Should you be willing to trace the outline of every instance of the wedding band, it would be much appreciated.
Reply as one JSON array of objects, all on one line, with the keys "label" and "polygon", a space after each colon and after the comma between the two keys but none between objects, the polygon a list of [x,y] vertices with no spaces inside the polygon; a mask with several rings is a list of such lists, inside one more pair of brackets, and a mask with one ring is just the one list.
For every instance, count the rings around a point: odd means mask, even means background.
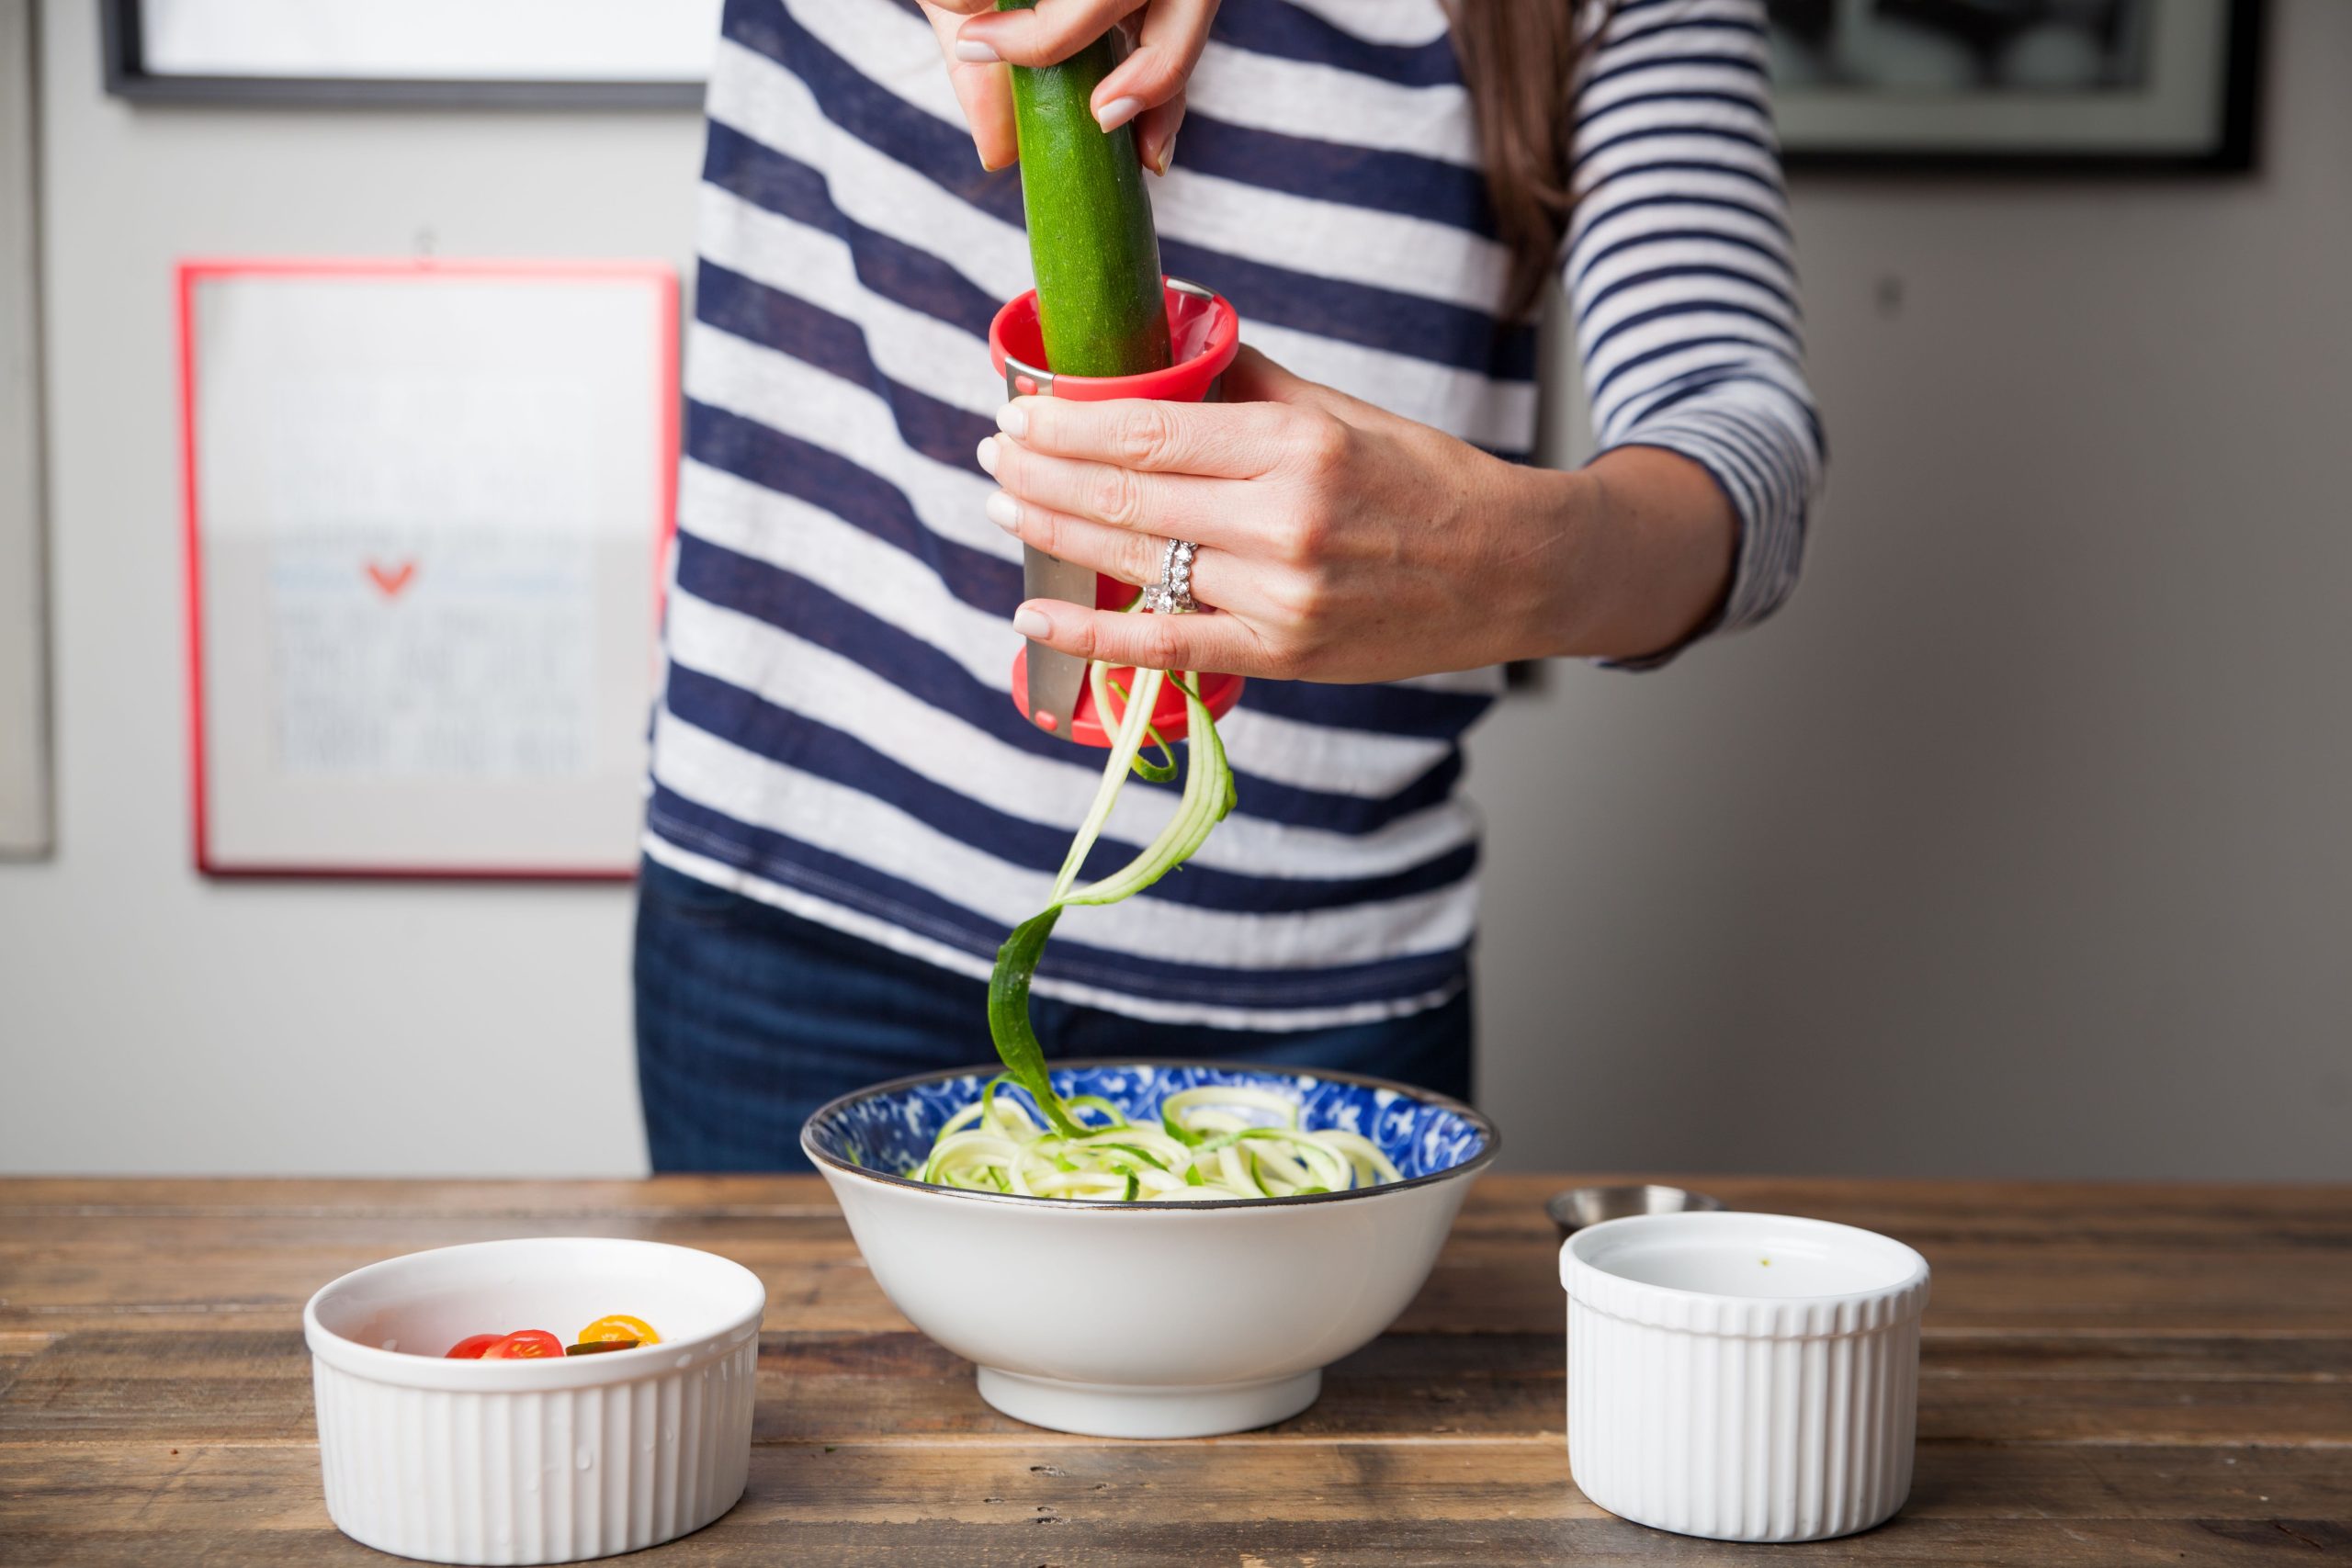
[{"label": "wedding band", "polygon": [[1193,612],[1201,608],[1193,596],[1191,580],[1193,561],[1198,548],[1194,543],[1172,538],[1167,541],[1163,550],[1159,581],[1147,591],[1146,604],[1148,609],[1159,614],[1182,614]]}]

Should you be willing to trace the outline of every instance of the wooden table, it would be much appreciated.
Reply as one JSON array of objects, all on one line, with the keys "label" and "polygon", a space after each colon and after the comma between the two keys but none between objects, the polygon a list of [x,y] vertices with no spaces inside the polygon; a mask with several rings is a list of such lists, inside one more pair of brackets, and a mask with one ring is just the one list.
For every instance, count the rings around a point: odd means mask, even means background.
[{"label": "wooden table", "polygon": [[1563,1303],[1543,1200],[1563,1179],[1492,1176],[1476,1188],[1428,1288],[1389,1335],[1330,1371],[1319,1404],[1281,1427],[1224,1439],[1136,1445],[1071,1438],[1019,1426],[980,1404],[967,1368],[911,1331],[877,1292],[827,1194],[814,1179],[668,1179],[644,1182],[512,1183],[51,1179],[0,1181],[0,1563],[322,1564],[390,1561],[334,1533],[322,1509],[299,1308],[316,1285],[368,1260],[441,1244],[534,1233],[656,1237],[724,1252],[760,1272],[770,1289],[750,1492],[729,1517],[660,1553],[659,1564],[1311,1564],[1703,1563],[2303,1563],[2352,1555],[2352,1190],[1697,1179],[1738,1207],[1834,1217],[1914,1243],[1937,1270],[1926,1330],[1917,1481],[1907,1509],[1887,1528],[1843,1541],[1767,1549],[1685,1540],[1618,1521],[1585,1501],[1570,1483],[1563,1444]]}]

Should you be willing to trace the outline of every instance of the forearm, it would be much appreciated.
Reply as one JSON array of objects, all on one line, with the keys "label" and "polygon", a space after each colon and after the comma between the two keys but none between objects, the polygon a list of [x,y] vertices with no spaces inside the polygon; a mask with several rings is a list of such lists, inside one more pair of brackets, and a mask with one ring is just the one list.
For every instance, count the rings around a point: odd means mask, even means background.
[{"label": "forearm", "polygon": [[1520,469],[1517,504],[1530,511],[1529,534],[1550,544],[1519,566],[1525,657],[1565,656],[1634,660],[1671,649],[1696,633],[1719,611],[1731,581],[1738,535],[1738,518],[1723,491],[1701,465],[1673,452],[1640,446],[1613,448],[1577,471]]},{"label": "forearm", "polygon": [[1555,654],[1637,661],[1670,651],[1714,621],[1745,552],[1734,503],[1702,460],[1629,441],[1572,474],[1509,464],[1452,436],[1295,377],[1245,347],[1227,374],[1226,401],[1195,405],[1022,398],[1008,405],[978,460],[1003,489],[988,513],[1028,546],[1138,585],[1156,581],[1168,538],[1193,541],[1193,593],[1218,615],[1139,617],[1043,599],[1023,603],[1013,624],[1024,635],[1081,658],[1321,682],[1392,681]]},{"label": "forearm", "polygon": [[[1569,153],[1573,223],[1562,264],[1597,443],[1606,454],[1589,470],[1604,496],[1590,572],[1571,581],[1558,631],[1567,648],[1650,668],[1699,634],[1741,631],[1771,615],[1793,589],[1826,451],[1804,377],[1797,281],[1770,107],[1761,87],[1771,73],[1765,0],[1710,0],[1702,6],[1616,6],[1588,47]],[[1722,92],[1732,78],[1751,81],[1757,91]]]}]

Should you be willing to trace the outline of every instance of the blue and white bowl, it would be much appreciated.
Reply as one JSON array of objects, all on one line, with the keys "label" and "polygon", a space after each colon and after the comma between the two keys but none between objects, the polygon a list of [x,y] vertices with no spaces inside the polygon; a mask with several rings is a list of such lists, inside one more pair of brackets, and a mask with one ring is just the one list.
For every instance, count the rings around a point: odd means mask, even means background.
[{"label": "blue and white bowl", "polygon": [[1051,1074],[1057,1093],[1101,1095],[1132,1119],[1155,1118],[1167,1095],[1203,1085],[1239,1085],[1297,1096],[1308,1128],[1347,1128],[1368,1137],[1399,1167],[1405,1180],[1348,1192],[1186,1203],[1090,1203],[945,1188],[913,1180],[941,1125],[978,1096],[994,1070],[953,1071],[896,1080],[843,1097],[819,1110],[804,1128],[801,1145],[831,1185],[866,1261],[892,1303],[924,1333],[977,1365],[979,1393],[999,1410],[1041,1427],[1102,1437],[1201,1437],[1264,1426],[1303,1411],[1319,1393],[1321,1369],[1366,1344],[1394,1320],[1423,1284],[1474,1176],[1494,1159],[1498,1141],[1492,1124],[1463,1103],[1402,1084],[1343,1074],[1190,1061],[1058,1064]]}]

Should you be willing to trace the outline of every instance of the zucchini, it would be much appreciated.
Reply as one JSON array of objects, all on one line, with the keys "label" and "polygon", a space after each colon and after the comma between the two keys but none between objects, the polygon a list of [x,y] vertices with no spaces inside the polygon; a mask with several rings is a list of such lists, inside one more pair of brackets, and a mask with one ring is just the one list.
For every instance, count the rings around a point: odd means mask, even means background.
[{"label": "zucchini", "polygon": [[[1166,369],[1172,362],[1156,231],[1130,124],[1105,134],[1092,115],[1090,97],[1121,56],[1115,28],[1072,57],[1052,67],[1011,67],[1023,199],[1047,369],[1056,373],[1102,378]],[[1029,8],[1035,0],[997,0],[998,10]]]}]

